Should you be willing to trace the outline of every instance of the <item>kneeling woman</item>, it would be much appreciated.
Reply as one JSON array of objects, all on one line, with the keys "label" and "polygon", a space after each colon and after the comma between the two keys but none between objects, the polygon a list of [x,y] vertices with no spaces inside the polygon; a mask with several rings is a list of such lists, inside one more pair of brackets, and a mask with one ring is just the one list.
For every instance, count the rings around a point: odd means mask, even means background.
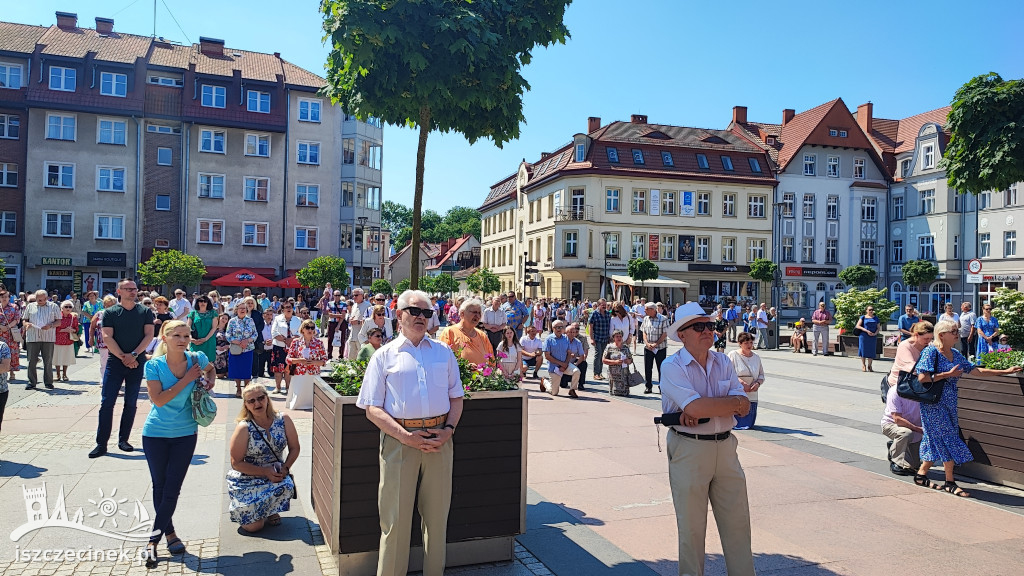
[{"label": "kneeling woman", "polygon": [[[243,390],[243,406],[230,441],[230,457],[232,469],[226,474],[230,500],[229,512],[232,521],[239,523],[245,532],[257,532],[267,525],[275,526],[281,523],[280,513],[290,509],[290,500],[295,492],[295,484],[287,474],[299,454],[299,442],[295,426],[289,416],[276,413],[263,384],[252,383]],[[287,458],[282,457],[287,446]]]},{"label": "kneeling woman", "polygon": [[[159,344],[152,359],[145,363],[145,375],[148,395],[153,405],[142,430],[143,447],[152,479],[155,516],[152,535],[146,551],[146,567],[156,567],[156,550],[161,536],[166,536],[168,550],[173,554],[185,553],[185,547],[175,533],[172,520],[184,479],[192,459],[197,441],[197,424],[192,413],[191,396],[195,385],[205,385],[209,390],[215,381],[214,367],[203,352],[187,352],[191,339],[191,330],[186,323],[176,320],[162,322]],[[206,382],[197,379],[205,372]]]}]

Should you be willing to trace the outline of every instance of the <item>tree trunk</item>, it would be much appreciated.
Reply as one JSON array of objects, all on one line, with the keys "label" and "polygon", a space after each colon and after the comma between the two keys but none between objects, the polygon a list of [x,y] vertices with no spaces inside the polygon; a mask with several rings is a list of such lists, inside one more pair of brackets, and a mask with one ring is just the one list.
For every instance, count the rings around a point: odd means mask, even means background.
[{"label": "tree trunk", "polygon": [[418,142],[414,193],[412,230],[410,244],[410,289],[418,289],[420,272],[420,239],[422,202],[424,183],[425,155],[428,136],[430,131],[431,113],[429,107],[423,106],[420,110],[420,116],[418,122],[420,132]]}]

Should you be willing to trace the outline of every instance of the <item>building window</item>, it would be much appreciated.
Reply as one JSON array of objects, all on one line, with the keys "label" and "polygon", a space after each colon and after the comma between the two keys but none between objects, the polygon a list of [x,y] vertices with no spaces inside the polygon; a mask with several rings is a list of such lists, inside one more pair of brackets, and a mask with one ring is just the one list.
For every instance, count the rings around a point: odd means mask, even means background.
[{"label": "building window", "polygon": [[355,140],[352,138],[345,138],[343,141],[343,164],[355,164]]},{"label": "building window", "polygon": [[766,218],[766,196],[760,195],[752,195],[748,197],[748,218]]},{"label": "building window", "polygon": [[319,165],[319,156],[320,144],[313,142],[298,142],[298,149],[297,160],[298,164]]},{"label": "building window", "polygon": [[217,153],[225,154],[226,150],[226,134],[224,131],[204,129],[200,131],[200,152]]},{"label": "building window", "polygon": [[270,93],[266,92],[251,90],[247,90],[247,110],[251,112],[264,113],[270,114]]},{"label": "building window", "polygon": [[760,259],[765,257],[765,239],[748,239],[748,262],[752,262],[755,260]]},{"label": "building window", "polygon": [[748,158],[749,164],[752,172],[757,173],[761,173],[762,171],[759,162],[757,158]]},{"label": "building window", "polygon": [[891,240],[892,254],[892,263],[904,263],[904,248],[902,238],[897,240]]},{"label": "building window", "polygon": [[952,212],[959,213],[963,211],[964,203],[964,195],[957,193],[954,190],[953,195],[953,205]]},{"label": "building window", "polygon": [[722,238],[722,263],[730,263],[735,262],[735,246],[736,238]]},{"label": "building window", "polygon": [[646,258],[646,234],[632,234],[631,239],[631,259]]},{"label": "building window", "polygon": [[[340,228],[340,248],[343,250],[351,249],[352,245],[352,238],[353,229],[351,225],[347,224],[342,224]],[[490,262],[494,261],[493,254]]]},{"label": "building window", "polygon": [[646,198],[647,190],[633,190],[632,197],[632,213],[636,214],[647,213],[646,204]]},{"label": "building window", "polygon": [[960,244],[960,235],[954,235],[953,240],[953,260],[959,260]]},{"label": "building window", "polygon": [[733,163],[731,157],[723,155],[721,158],[722,166],[725,171],[734,171]]},{"label": "building window", "polygon": [[0,163],[0,187],[16,187],[18,184],[18,165],[13,163]]},{"label": "building window", "polygon": [[848,132],[845,130],[840,130],[839,133],[839,137],[844,138],[845,138],[848,136]]},{"label": "building window", "polygon": [[101,72],[100,93],[104,95],[122,97],[126,97],[127,89],[127,75],[118,73]]},{"label": "building window", "polygon": [[371,187],[367,187],[367,202],[366,207],[373,210],[379,210],[380,208],[381,191],[380,187]]},{"label": "building window", "polygon": [[803,166],[803,174],[807,176],[816,176],[816,155],[811,154],[809,155],[804,155]]},{"label": "building window", "polygon": [[814,263],[814,238],[804,237],[802,240],[802,263]]},{"label": "building window", "polygon": [[1011,257],[1016,256],[1016,231],[1006,231],[1004,234],[1004,257]]},{"label": "building window", "polygon": [[99,120],[98,143],[118,145],[126,145],[126,121],[106,120]]},{"label": "building window", "polygon": [[906,159],[901,161],[901,167],[900,169],[902,178],[906,178],[910,174],[911,168],[911,159]]},{"label": "building window", "polygon": [[197,243],[206,244],[223,244],[223,232],[224,220],[211,220],[201,219],[197,221]]},{"label": "building window", "polygon": [[0,114],[0,138],[7,139],[18,139],[20,135],[20,120],[18,116],[4,114]]},{"label": "building window", "polygon": [[48,237],[60,237],[69,238],[73,237],[73,230],[74,212],[59,212],[43,211],[43,218],[44,225],[43,232],[43,236]]},{"label": "building window", "polygon": [[865,222],[875,222],[876,220],[877,205],[876,198],[872,197],[862,198],[861,215],[861,220]]},{"label": "building window", "polygon": [[930,235],[919,236],[919,247],[918,260],[935,260],[934,237]]},{"label": "building window", "polygon": [[248,222],[243,222],[243,240],[242,244],[245,246],[267,246],[268,228],[268,223]]},{"label": "building window", "polygon": [[21,81],[22,75],[22,67],[19,65],[0,63],[0,88],[13,89],[20,89],[22,85]]},{"label": "building window", "polygon": [[662,235],[660,238],[659,248],[660,246],[660,260],[675,260],[675,248],[676,236],[668,235]]},{"label": "building window", "polygon": [[373,169],[380,170],[381,166],[382,147],[367,140],[360,141],[361,147],[359,158],[359,164]]},{"label": "building window", "polygon": [[735,193],[723,193],[723,217],[735,217]]},{"label": "building window", "polygon": [[203,84],[201,91],[201,106],[206,107],[225,108],[226,98],[226,88],[222,86],[207,85]]},{"label": "building window", "polygon": [[667,167],[674,167],[674,160],[672,156],[671,152],[666,151],[662,151],[661,153],[663,165]]},{"label": "building window", "polygon": [[253,177],[246,177],[244,187],[244,201],[267,202],[268,200],[269,178]]},{"label": "building window", "polygon": [[830,220],[838,220],[839,216],[839,197],[834,195],[830,195],[827,197],[826,210],[826,217]]},{"label": "building window", "polygon": [[183,86],[183,79],[164,76],[154,76],[156,75],[147,77],[147,82],[150,84],[166,86],[179,87]]},{"label": "building window", "polygon": [[903,220],[905,216],[904,215],[904,196],[900,195],[895,195],[897,196],[893,196],[892,219],[895,220]]},{"label": "building window", "polygon": [[992,204],[991,200],[992,196],[992,191],[985,191],[980,193],[978,197],[978,206],[979,210],[989,208]]},{"label": "building window", "polygon": [[173,152],[171,148],[163,147],[157,147],[157,165],[171,166],[173,162],[172,161]]},{"label": "building window", "polygon": [[101,166],[97,168],[98,173],[97,180],[97,191],[125,192],[125,168],[121,167],[107,167]]},{"label": "building window", "polygon": [[295,232],[295,249],[300,250],[318,250],[318,228],[312,227],[296,227]]},{"label": "building window", "polygon": [[224,184],[225,176],[221,175],[200,173],[198,177],[198,197],[204,198],[224,199]]},{"label": "building window", "polygon": [[266,134],[246,134],[245,155],[249,156],[270,157],[270,136]]},{"label": "building window", "polygon": [[317,100],[299,99],[299,114],[298,118],[300,121],[320,123],[321,119],[321,102]]},{"label": "building window", "polygon": [[705,170],[709,169],[709,162],[706,155],[698,153],[696,156],[699,168]]},{"label": "building window", "polygon": [[645,165],[644,156],[642,150],[638,149],[631,149],[634,165]]},{"label": "building window", "polygon": [[296,206],[309,207],[319,207],[319,186],[311,184],[298,184],[296,188]]},{"label": "building window", "polygon": [[172,126],[150,123],[147,126],[147,131],[154,133],[171,134],[175,134],[180,133],[179,129]]},{"label": "building window", "polygon": [[606,191],[606,212],[618,213],[620,209],[619,201],[620,197],[620,190],[615,188],[608,188]]},{"label": "building window", "polygon": [[827,264],[836,264],[838,261],[838,239],[826,239],[825,262]]},{"label": "building window", "polygon": [[342,200],[342,206],[352,206],[354,203],[354,184],[351,182],[341,182]]},{"label": "building window", "polygon": [[705,262],[710,261],[710,237],[704,236],[696,237],[695,259],[698,261]]},{"label": "building window", "polygon": [[16,212],[10,211],[5,211],[0,214],[0,235],[15,235],[17,226],[16,227],[17,217]]},{"label": "building window", "polygon": [[839,163],[840,161],[839,156],[828,155],[827,160],[827,177],[838,178],[839,176]]},{"label": "building window", "polygon": [[51,139],[72,141],[76,140],[76,116],[69,116],[54,114],[47,114],[47,138]]},{"label": "building window", "polygon": [[674,215],[676,212],[676,193],[673,191],[667,191],[663,190],[661,193],[662,197],[662,215]]},{"label": "building window", "polygon": [[617,148],[611,147],[607,147],[606,152],[609,163],[619,163],[619,158]]},{"label": "building window", "polygon": [[578,253],[578,232],[574,231],[568,231],[564,233],[564,246],[563,257],[577,257]]},{"label": "building window", "polygon": [[100,240],[124,240],[124,215],[107,215],[97,214],[95,222],[95,239]]},{"label": "building window", "polygon": [[1004,194],[1004,206],[1007,207],[1016,206],[1018,203],[1017,187],[1016,183],[1010,185]]},{"label": "building window", "polygon": [[156,202],[155,209],[158,211],[171,211],[171,200],[170,195],[166,194],[158,194],[156,197]]},{"label": "building window", "polygon": [[920,215],[935,213],[935,189],[929,190],[920,190]]},{"label": "building window", "polygon": [[979,236],[979,257],[984,258],[991,257],[991,233],[980,233]]},{"label": "building window", "polygon": [[876,265],[876,245],[875,241],[861,241],[860,246],[860,264],[867,265]]},{"label": "building window", "polygon": [[790,262],[794,261],[794,254],[795,238],[787,236],[782,238],[780,253],[780,260],[784,262]]},{"label": "building window", "polygon": [[791,193],[783,193],[782,210],[782,217],[791,217],[793,216],[795,200],[795,194]]},{"label": "building window", "polygon": [[583,144],[577,144],[575,150],[575,162],[583,162],[585,159],[586,146]]},{"label": "building window", "polygon": [[67,91],[74,92],[76,89],[76,69],[72,68],[67,68],[55,66],[50,66],[49,89],[59,91]]},{"label": "building window", "polygon": [[923,156],[923,168],[926,169],[934,168],[935,164],[934,144],[926,144],[922,146]]},{"label": "building window", "polygon": [[829,129],[829,136],[833,137],[837,137],[838,135],[838,130],[836,129]]},{"label": "building window", "polygon": [[710,215],[710,205],[711,201],[709,192],[697,192],[697,215]]},{"label": "building window", "polygon": [[813,194],[806,194],[803,196],[802,209],[803,219],[813,219],[815,211],[815,198]]},{"label": "building window", "polygon": [[74,187],[74,165],[66,163],[45,163],[46,183],[45,187],[70,189]]},{"label": "building window", "polygon": [[605,235],[605,254],[607,258],[619,259],[619,233],[610,233]]},{"label": "building window", "polygon": [[865,160],[862,158],[854,158],[854,168],[853,177],[856,179],[865,179]]}]

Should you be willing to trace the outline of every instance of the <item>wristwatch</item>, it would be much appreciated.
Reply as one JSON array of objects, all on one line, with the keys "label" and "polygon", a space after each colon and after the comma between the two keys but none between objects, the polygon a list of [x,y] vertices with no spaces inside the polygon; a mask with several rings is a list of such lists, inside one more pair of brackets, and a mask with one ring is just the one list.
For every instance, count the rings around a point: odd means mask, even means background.
[{"label": "wristwatch", "polygon": [[447,422],[443,428],[450,428],[453,432],[453,434],[455,430],[455,426]]}]

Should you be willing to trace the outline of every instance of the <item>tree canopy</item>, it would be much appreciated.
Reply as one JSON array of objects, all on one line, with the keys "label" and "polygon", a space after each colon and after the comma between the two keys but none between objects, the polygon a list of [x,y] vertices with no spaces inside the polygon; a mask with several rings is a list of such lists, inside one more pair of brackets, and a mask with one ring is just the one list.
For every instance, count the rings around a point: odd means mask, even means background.
[{"label": "tree canopy", "polygon": [[332,287],[338,289],[349,286],[349,275],[346,269],[346,261],[342,258],[334,256],[320,256],[310,261],[307,265],[297,272],[295,276],[303,286],[319,289],[324,288],[327,283],[331,283]]},{"label": "tree canopy", "polygon": [[980,193],[987,190],[1004,190],[1016,182],[1024,181],[1024,80],[1004,81],[997,73],[989,73],[972,79],[957,90],[947,119],[951,137],[944,156],[948,185],[960,192]]},{"label": "tree canopy", "polygon": [[[462,133],[470,143],[488,137],[499,147],[520,135],[520,124],[524,122],[523,97],[530,86],[520,71],[531,61],[531,51],[536,47],[565,42],[569,32],[563,22],[567,0],[321,0],[326,42],[330,41],[325,95],[357,118],[377,117],[387,124],[415,128],[419,130],[410,240],[415,246],[420,243],[425,158],[428,135],[433,131]],[[418,285],[420,261],[412,257],[410,275],[414,289]]]},{"label": "tree canopy", "polygon": [[861,288],[867,287],[876,281],[877,277],[877,273],[875,269],[869,266],[859,264],[857,265],[852,265],[839,272],[838,277],[845,283],[850,286]]},{"label": "tree canopy", "polygon": [[452,275],[443,273],[432,278],[431,285],[431,292],[442,294],[450,294],[457,291],[459,287],[459,282],[454,279]]},{"label": "tree canopy", "polygon": [[[424,210],[421,221],[421,241],[428,242],[442,242],[451,238],[458,238],[468,233],[481,240],[481,216],[479,212],[471,207],[456,206],[449,209],[443,217],[432,210]],[[412,211],[397,203],[392,203],[391,214],[395,215],[395,222],[401,224],[391,243],[398,248],[404,246],[410,241],[412,234]],[[402,220],[407,216],[408,220]]]},{"label": "tree canopy", "polygon": [[752,279],[763,282],[770,283],[774,280],[775,273],[778,269],[778,265],[773,262],[769,259],[760,258],[750,262],[750,268],[749,275]]},{"label": "tree canopy", "polygon": [[154,286],[174,286],[181,287],[198,285],[206,273],[205,265],[199,257],[171,249],[155,251],[149,259],[138,266],[138,274],[143,284]]},{"label": "tree canopy", "polygon": [[390,282],[383,278],[379,278],[374,280],[370,287],[370,291],[375,294],[380,293],[387,295],[393,294],[393,288]]},{"label": "tree canopy", "polygon": [[496,292],[500,289],[501,286],[499,277],[487,268],[480,268],[466,279],[467,286],[471,291],[485,295]]},{"label": "tree canopy", "polygon": [[912,260],[905,263],[902,267],[902,278],[907,286],[913,286],[919,289],[923,286],[932,282],[937,278],[939,271],[938,267],[935,263],[925,260]]}]

